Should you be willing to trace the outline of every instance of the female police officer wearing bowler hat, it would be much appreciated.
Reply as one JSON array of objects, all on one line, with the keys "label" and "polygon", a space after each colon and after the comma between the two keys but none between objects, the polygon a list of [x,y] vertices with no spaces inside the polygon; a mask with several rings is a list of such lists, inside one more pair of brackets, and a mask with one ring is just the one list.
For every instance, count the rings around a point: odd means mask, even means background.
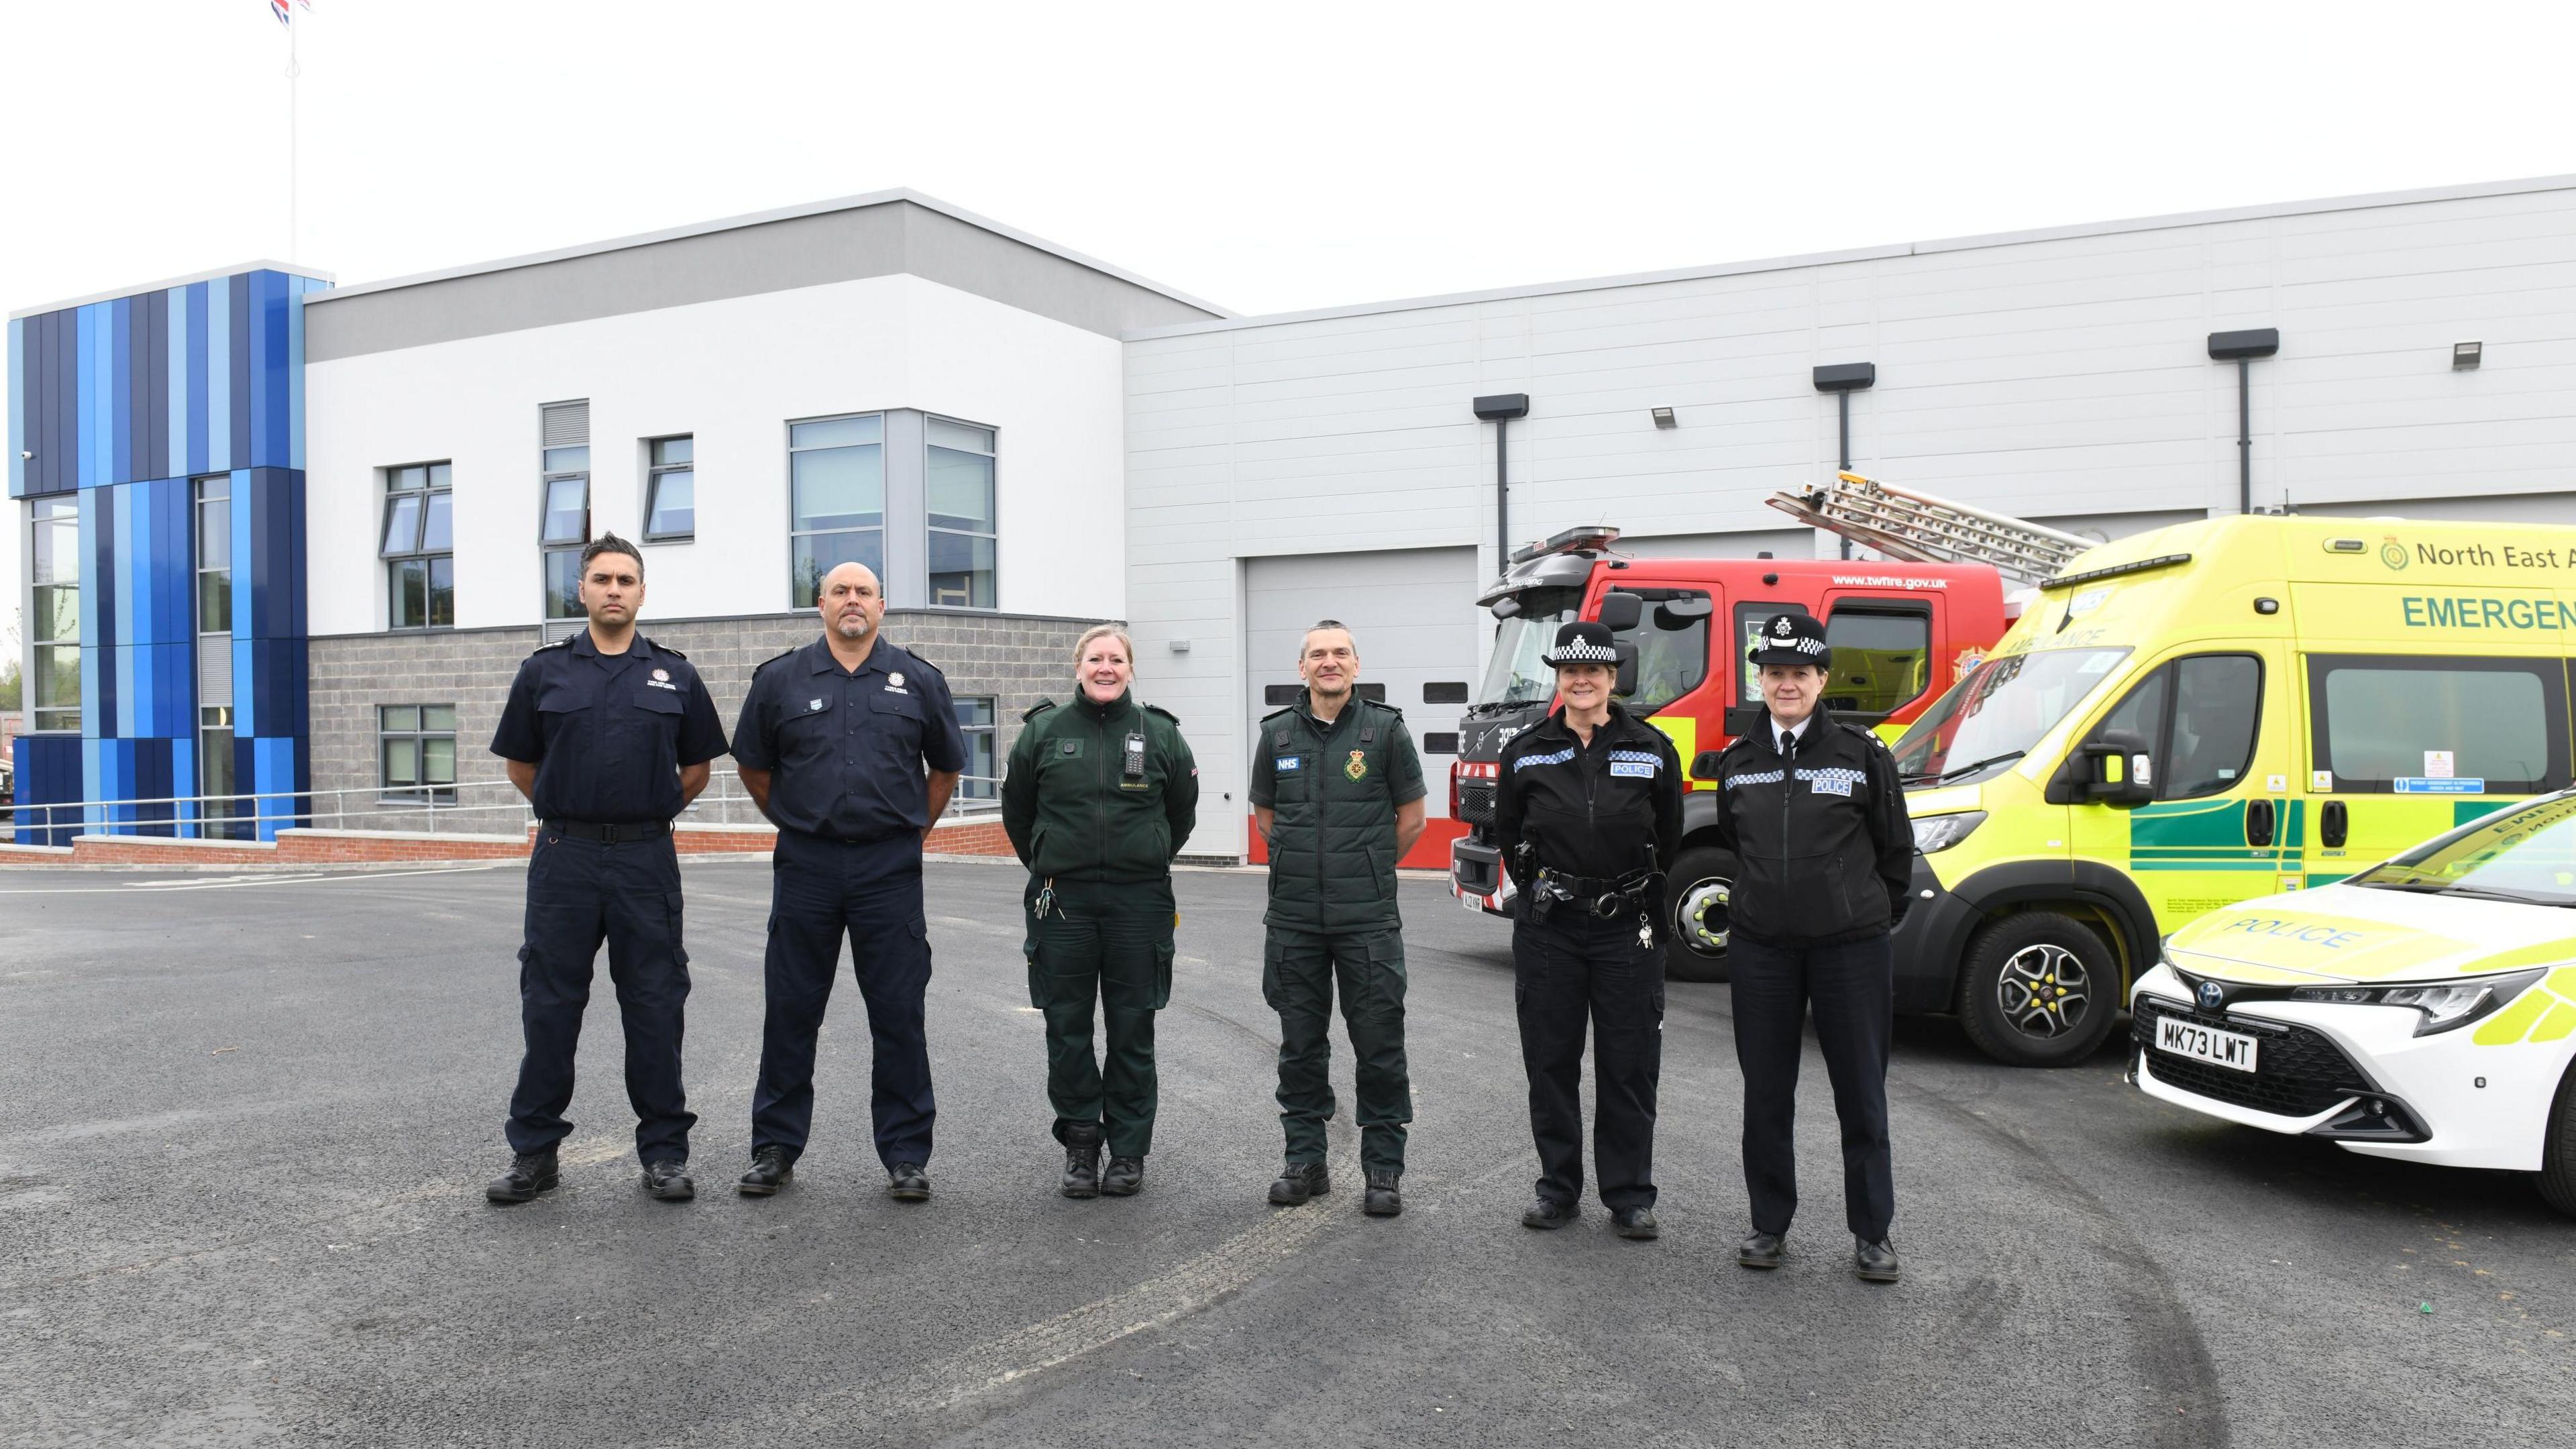
[{"label": "female police officer wearing bowler hat", "polygon": [[1618,656],[1607,627],[1576,621],[1563,626],[1544,662],[1555,669],[1561,704],[1546,720],[1513,739],[1500,754],[1496,813],[1497,835],[1516,890],[1515,992],[1541,1176],[1523,1225],[1552,1230],[1576,1219],[1582,1186],[1580,1072],[1588,1019],[1593,1031],[1597,1100],[1594,1152],[1599,1194],[1623,1238],[1656,1237],[1651,1159],[1663,1007],[1661,868],[1678,847],[1682,786],[1678,758],[1666,734],[1629,714],[1611,698]]},{"label": "female police officer wearing bowler hat", "polygon": [[[1157,1107],[1153,1015],[1169,1001],[1176,918],[1169,865],[1192,831],[1198,796],[1195,762],[1172,714],[1131,699],[1132,646],[1123,630],[1105,625],[1087,630],[1075,647],[1077,694],[1068,706],[1043,702],[1029,711],[1010,755],[1001,799],[1005,831],[1031,876],[1025,894],[1031,1004],[1044,1012],[1054,1133],[1067,1152],[1060,1190],[1069,1198],[1133,1195],[1141,1186]],[[1106,1074],[1091,1045],[1095,999],[1106,1021]],[[1104,1135],[1111,1160],[1105,1175],[1098,1166]]]},{"label": "female police officer wearing bowler hat", "polygon": [[1856,1239],[1855,1269],[1865,1281],[1896,1282],[1900,1266],[1887,1236],[1894,1209],[1884,1083],[1892,1021],[1892,928],[1905,907],[1913,850],[1909,817],[1892,757],[1876,735],[1824,719],[1819,705],[1831,658],[1821,623],[1801,612],[1769,618],[1747,659],[1758,667],[1768,717],[1722,752],[1716,804],[1718,843],[1741,862],[1731,904],[1729,964],[1735,1038],[1744,1085],[1743,1149],[1753,1230],[1738,1252],[1746,1268],[1777,1268],[1796,1199],[1791,1132],[1804,1020],[1811,1008],[1842,1131],[1847,1222]]}]

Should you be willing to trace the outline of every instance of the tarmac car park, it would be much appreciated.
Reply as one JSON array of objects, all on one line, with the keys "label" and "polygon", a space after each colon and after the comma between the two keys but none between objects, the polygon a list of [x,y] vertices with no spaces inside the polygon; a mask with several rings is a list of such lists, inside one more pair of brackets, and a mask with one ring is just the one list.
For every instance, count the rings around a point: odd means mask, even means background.
[{"label": "tarmac car park", "polygon": [[2333,886],[2260,898],[2204,916],[2175,934],[2133,993],[2133,1079],[2147,1094],[2233,1123],[2334,1141],[2351,1152],[2451,1166],[2537,1173],[2541,1195],[2562,1213],[2576,1214],[2576,791],[2563,791],[2475,821]]}]

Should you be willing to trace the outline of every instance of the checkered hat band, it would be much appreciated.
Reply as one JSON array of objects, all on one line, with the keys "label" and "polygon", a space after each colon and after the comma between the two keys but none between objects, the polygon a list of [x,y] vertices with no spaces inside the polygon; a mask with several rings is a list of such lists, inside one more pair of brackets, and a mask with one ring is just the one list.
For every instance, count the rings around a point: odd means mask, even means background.
[{"label": "checkered hat band", "polygon": [[1763,639],[1756,647],[1757,652],[1787,651],[1812,656],[1823,654],[1828,646],[1822,640],[1811,636],[1801,636],[1793,638],[1772,637]]},{"label": "checkered hat band", "polygon": [[1616,649],[1578,639],[1555,648],[1546,658],[1550,667],[1574,663],[1616,663],[1617,657]]}]

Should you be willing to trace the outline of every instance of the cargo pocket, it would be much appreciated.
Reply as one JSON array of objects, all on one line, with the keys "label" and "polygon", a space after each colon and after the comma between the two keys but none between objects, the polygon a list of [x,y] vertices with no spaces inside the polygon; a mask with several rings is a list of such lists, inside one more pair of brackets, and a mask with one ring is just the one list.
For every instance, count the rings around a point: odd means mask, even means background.
[{"label": "cargo pocket", "polygon": [[1281,973],[1283,949],[1275,939],[1265,941],[1263,949],[1263,966],[1261,978],[1261,989],[1265,1001],[1274,1011],[1283,1009],[1281,997]]},{"label": "cargo pocket", "polygon": [[1367,996],[1363,1006],[1377,1019],[1391,1023],[1401,1023],[1407,984],[1401,937],[1394,931],[1370,937],[1365,945]]},{"label": "cargo pocket", "polygon": [[1175,946],[1170,940],[1159,942],[1154,946],[1154,966],[1153,991],[1147,1009],[1159,1011],[1168,1005],[1172,989]]}]

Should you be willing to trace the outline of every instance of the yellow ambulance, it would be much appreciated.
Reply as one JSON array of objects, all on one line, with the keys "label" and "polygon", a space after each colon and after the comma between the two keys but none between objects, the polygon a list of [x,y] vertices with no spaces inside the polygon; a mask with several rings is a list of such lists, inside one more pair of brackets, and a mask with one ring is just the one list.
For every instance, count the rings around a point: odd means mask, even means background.
[{"label": "yellow ambulance", "polygon": [[1921,853],[1896,945],[1898,1010],[1957,1013],[1978,1047],[2005,1063],[2047,1065],[2080,1061],[2103,1041],[2131,987],[2157,963],[2159,938],[2202,914],[2261,896],[2329,884],[2496,809],[2571,785],[2568,655],[2576,646],[2576,527],[2242,515],[2156,530],[2090,550],[2041,588],[2003,639],[1894,745]]}]

